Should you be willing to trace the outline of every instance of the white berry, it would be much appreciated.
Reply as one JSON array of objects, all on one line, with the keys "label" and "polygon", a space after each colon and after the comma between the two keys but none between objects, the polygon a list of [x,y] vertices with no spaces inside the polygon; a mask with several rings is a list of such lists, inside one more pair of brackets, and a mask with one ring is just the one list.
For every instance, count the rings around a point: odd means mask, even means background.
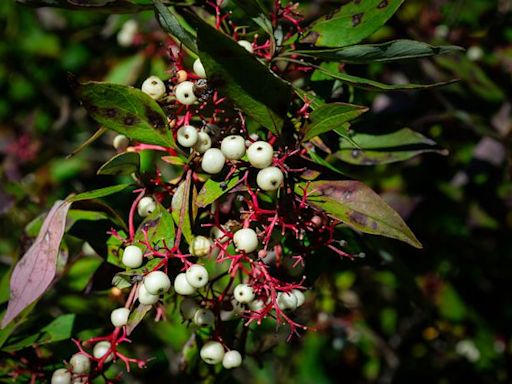
[{"label": "white berry", "polygon": [[62,368],[55,370],[52,375],[51,384],[71,384],[71,374],[68,370],[64,368]]},{"label": "white berry", "polygon": [[227,352],[224,355],[222,362],[224,368],[229,369],[235,368],[240,366],[242,362],[242,357],[240,353],[235,350],[231,350]]},{"label": "white berry", "polygon": [[190,125],[187,125],[180,127],[177,132],[177,137],[178,143],[184,147],[188,148],[193,146],[197,143],[198,139],[198,133],[195,127],[194,127]]},{"label": "white berry", "polygon": [[224,349],[221,343],[214,341],[209,341],[203,345],[200,351],[200,355],[201,359],[207,363],[212,365],[220,363],[223,359],[224,355]]},{"label": "white berry", "polygon": [[181,273],[176,276],[174,283],[174,288],[176,292],[177,293],[185,296],[194,294],[196,290],[197,289],[192,286],[191,286],[187,280],[186,275],[185,273]]},{"label": "white berry", "polygon": [[201,162],[201,166],[204,171],[210,174],[216,174],[220,172],[223,168],[226,160],[224,155],[220,149],[214,148],[209,148],[204,154]]},{"label": "white berry", "polygon": [[90,370],[90,366],[91,366],[89,357],[82,353],[77,353],[72,356],[70,360],[70,364],[72,368],[73,373],[78,374],[85,374],[89,372]]},{"label": "white berry", "polygon": [[256,250],[258,246],[258,239],[255,231],[249,228],[245,228],[237,231],[234,235],[233,239],[235,247],[239,251],[245,251],[246,253],[250,253]]},{"label": "white berry", "polygon": [[264,301],[259,299],[258,300],[254,300],[249,303],[249,306],[250,310],[257,312],[259,312],[264,309],[266,305]]},{"label": "white berry", "polygon": [[130,309],[122,307],[116,309],[111,312],[111,320],[112,324],[116,327],[121,327],[127,324],[130,313]]},{"label": "white berry", "polygon": [[[96,343],[93,349],[93,355],[96,359],[100,359],[104,357],[111,349],[111,343],[107,341],[101,341],[97,343]],[[114,357],[113,353],[110,353],[104,361],[105,363],[110,362],[113,358]]]},{"label": "white berry", "polygon": [[175,86],[175,95],[177,100],[182,104],[186,105],[190,105],[194,103],[197,99],[194,93],[194,84],[190,81],[184,81]]},{"label": "white berry", "polygon": [[144,278],[143,283],[146,289],[150,294],[157,295],[164,293],[168,291],[171,285],[169,277],[162,271],[154,271],[147,274]]},{"label": "white berry", "polygon": [[252,287],[246,284],[240,284],[235,287],[234,292],[234,297],[238,302],[243,303],[249,303],[253,301],[255,297],[254,291],[253,291]]},{"label": "white berry", "polygon": [[122,258],[122,263],[126,266],[130,268],[137,268],[141,266],[143,262],[143,254],[140,248],[134,245],[130,245],[125,248]]},{"label": "white berry", "polygon": [[146,305],[152,305],[159,301],[159,295],[154,295],[148,292],[146,289],[144,284],[140,284],[138,291],[138,299],[141,304]]},{"label": "white berry", "polygon": [[152,197],[146,196],[141,199],[138,204],[137,209],[139,216],[144,217],[148,216],[150,214],[156,210],[156,203]]},{"label": "white berry", "polygon": [[130,141],[125,135],[116,135],[113,140],[112,144],[115,149],[121,152],[125,151],[129,145]]},{"label": "white berry", "polygon": [[215,316],[213,312],[211,310],[207,309],[198,309],[195,313],[193,319],[193,321],[197,326],[202,327],[213,326],[215,322]]},{"label": "white berry", "polygon": [[182,315],[182,317],[186,320],[191,320],[194,316],[195,314],[200,308],[196,301],[190,298],[186,298],[184,299],[183,299],[180,305],[180,311]]},{"label": "white berry", "polygon": [[244,155],[246,150],[245,145],[245,141],[243,137],[238,135],[229,135],[222,140],[221,145],[221,150],[224,155],[226,159],[233,160],[237,160],[241,159]]},{"label": "white berry", "polygon": [[297,299],[297,307],[298,307],[302,306],[305,300],[305,297],[303,292],[297,289],[293,289],[292,291],[292,295],[293,293]]},{"label": "white berry", "polygon": [[268,143],[264,141],[257,141],[250,145],[247,151],[248,160],[254,167],[262,169],[267,167],[272,164],[273,156],[274,152],[272,146]]},{"label": "white berry", "polygon": [[212,142],[210,136],[205,132],[202,131],[198,133],[198,138],[196,143],[193,147],[193,149],[199,153],[203,154],[204,153],[209,149],[211,148]]},{"label": "white berry", "polygon": [[205,286],[208,282],[208,272],[204,266],[196,264],[194,264],[187,269],[186,273],[186,277],[187,281],[192,287],[197,288],[201,288]]},{"label": "white berry", "polygon": [[119,45],[123,47],[127,47],[132,45],[134,38],[138,31],[138,24],[136,20],[130,19],[125,22],[121,28],[117,35],[117,40]]},{"label": "white berry", "polygon": [[238,43],[241,46],[246,49],[249,53],[253,53],[253,49],[252,45],[249,41],[245,40],[239,40]]},{"label": "white berry", "polygon": [[284,177],[282,172],[279,168],[275,167],[268,167],[259,171],[257,175],[257,184],[262,190],[267,191],[273,191],[278,189],[282,185]]},{"label": "white berry", "polygon": [[157,100],[161,98],[165,94],[166,90],[165,85],[161,79],[156,76],[151,76],[146,79],[143,83],[141,87],[142,92],[148,94],[152,99]]},{"label": "white berry", "polygon": [[202,78],[206,78],[207,77],[206,74],[204,67],[200,59],[198,58],[194,61],[193,65],[193,69],[196,75]]},{"label": "white berry", "polygon": [[196,236],[193,240],[191,245],[189,247],[189,252],[194,256],[199,257],[203,257],[208,255],[211,247],[211,243],[210,239],[209,239],[204,236]]},{"label": "white berry", "polygon": [[297,307],[298,301],[297,296],[290,292],[281,292],[278,294],[277,301],[278,305],[281,310],[295,310]]}]

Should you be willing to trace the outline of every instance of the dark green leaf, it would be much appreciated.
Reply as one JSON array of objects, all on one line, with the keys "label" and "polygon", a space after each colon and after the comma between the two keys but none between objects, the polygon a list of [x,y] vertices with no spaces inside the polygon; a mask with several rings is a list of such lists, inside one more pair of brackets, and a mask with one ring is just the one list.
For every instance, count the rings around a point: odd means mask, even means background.
[{"label": "dark green leaf", "polygon": [[139,142],[177,148],[168,125],[166,116],[156,101],[138,89],[124,85],[98,82],[89,82],[81,84],[76,84],[76,93],[91,117],[104,126]]},{"label": "dark green leaf", "polygon": [[197,53],[198,49],[195,39],[189,32],[182,27],[177,18],[169,8],[163,4],[162,0],[153,0],[155,8],[157,19],[162,28],[173,36],[178,40],[185,46],[193,52]]},{"label": "dark green leaf", "polygon": [[68,202],[74,202],[99,198],[108,196],[122,191],[132,184],[121,184],[119,185],[111,186],[91,191],[85,192],[72,196],[67,199]]},{"label": "dark green leaf", "polygon": [[233,0],[249,17],[266,32],[273,38],[273,29],[272,24],[270,20],[267,15],[270,13],[266,10],[260,0]]},{"label": "dark green leaf", "polygon": [[248,52],[229,37],[210,26],[201,20],[197,20],[199,55],[208,77],[208,82],[211,87],[223,91],[238,106],[262,125],[276,134],[280,133],[286,116],[291,96],[291,90],[288,84],[283,81],[272,72],[252,54]]},{"label": "dark green leaf", "polygon": [[353,0],[344,4],[335,12],[327,15],[314,22],[307,32],[309,32],[304,41],[312,43],[317,46],[336,47],[341,47],[356,44],[369,36],[386,23],[389,18],[396,12],[404,0],[369,0],[359,1]]},{"label": "dark green leaf", "polygon": [[305,50],[293,51],[293,53],[302,55],[315,57],[327,60],[345,62],[343,63],[364,64],[375,62],[388,62],[397,60],[414,59],[449,53],[460,52],[464,50],[462,47],[454,46],[433,46],[422,42],[411,40],[395,40],[389,42],[378,44],[355,45],[339,49]]},{"label": "dark green leaf", "polygon": [[93,275],[102,263],[103,261],[100,257],[96,256],[89,256],[85,257],[81,257],[71,266],[66,275],[66,281],[71,290],[80,291],[84,290],[91,279]]},{"label": "dark green leaf", "polygon": [[346,127],[345,123],[353,120],[368,110],[367,107],[343,103],[333,103],[329,104],[325,104],[320,106],[313,111],[310,116],[310,123],[306,126],[304,134],[304,140],[309,140],[314,137],[338,128]]},{"label": "dark green leaf", "polygon": [[136,309],[131,312],[128,320],[127,327],[127,334],[130,335],[137,326],[144,318],[147,313],[151,310],[153,306],[149,305],[139,304]]},{"label": "dark green leaf", "polygon": [[116,155],[107,162],[101,166],[97,173],[99,175],[130,175],[133,173],[138,173],[140,166],[140,157],[138,153],[134,152],[125,152]]},{"label": "dark green leaf", "polygon": [[209,205],[233,188],[238,184],[239,178],[236,176],[231,178],[228,182],[219,182],[214,180],[210,178],[203,186],[200,191],[197,198],[196,203],[199,207],[205,207]]},{"label": "dark green leaf", "polygon": [[[33,7],[55,7],[82,10],[100,11],[119,12],[135,12],[151,8],[152,4],[152,0],[89,0],[85,1],[69,0],[15,0],[19,3]],[[167,4],[175,2],[165,1]]]},{"label": "dark green leaf", "polygon": [[313,206],[323,210],[328,214],[359,231],[366,233],[380,235],[397,239],[405,242],[417,248],[423,247],[401,218],[381,197],[368,187],[359,181],[347,180],[343,181],[319,181],[297,184],[294,192],[301,197],[307,187],[307,202]]}]

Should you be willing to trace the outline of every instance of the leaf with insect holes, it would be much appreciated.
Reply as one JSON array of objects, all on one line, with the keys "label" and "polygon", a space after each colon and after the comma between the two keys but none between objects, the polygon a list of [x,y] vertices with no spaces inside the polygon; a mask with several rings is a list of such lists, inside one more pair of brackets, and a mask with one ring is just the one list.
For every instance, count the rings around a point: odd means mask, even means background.
[{"label": "leaf with insect holes", "polygon": [[124,135],[136,141],[145,143],[177,148],[171,132],[167,124],[167,117],[157,102],[140,90],[126,85],[97,82],[78,83],[71,78],[77,96],[92,118],[105,127]]},{"label": "leaf with insect holes", "polygon": [[338,10],[323,17],[313,22],[311,26],[306,30],[306,36],[302,41],[312,43],[317,46],[334,47],[342,47],[356,44],[368,37],[374,32],[384,25],[387,21],[398,9],[405,0],[353,0],[343,4]]},{"label": "leaf with insect holes", "polygon": [[[369,109],[364,106],[342,103],[331,103],[327,104],[321,105],[310,114],[310,122],[306,127],[304,133],[304,140],[307,141],[319,135],[338,128],[339,129],[348,126],[344,124],[358,117]],[[348,129],[345,136],[348,138]]]},{"label": "leaf with insect holes", "polygon": [[61,241],[64,234],[67,214],[72,202],[58,200],[52,207],[44,221],[37,237],[32,245],[16,265],[11,276],[10,283],[10,299],[8,305],[7,312],[2,320],[2,328],[4,327],[28,306],[44,294],[55,277],[57,262]]},{"label": "leaf with insect holes", "polygon": [[368,44],[356,45],[342,48],[301,50],[293,51],[294,54],[319,58],[332,61],[355,64],[365,64],[375,62],[387,62],[410,59],[415,59],[451,53],[460,52],[464,50],[462,47],[454,46],[433,46],[419,41],[402,39],[400,40],[395,40],[379,44]]},{"label": "leaf with insect holes", "polygon": [[100,167],[96,174],[101,175],[130,175],[133,173],[138,173],[140,168],[140,157],[139,153],[133,152],[125,152],[116,155]]},{"label": "leaf with insect holes", "polygon": [[161,0],[153,0],[155,8],[155,12],[159,23],[162,28],[173,36],[182,43],[182,44],[193,52],[197,53],[198,50],[195,38],[193,35],[183,28],[178,19]]},{"label": "leaf with insect holes", "polygon": [[200,191],[197,198],[196,203],[199,207],[205,207],[209,205],[215,201],[223,195],[228,192],[238,184],[239,180],[239,176],[235,176],[226,182],[224,181],[216,181],[210,178],[203,186]]},{"label": "leaf with insect holes", "polygon": [[357,133],[351,136],[351,142],[342,140],[338,151],[333,156],[348,163],[359,165],[371,165],[392,163],[406,160],[420,154],[430,152],[446,155],[447,151],[442,149],[432,140],[419,133],[406,128],[393,132],[384,134],[372,135],[374,134]]},{"label": "leaf with insect holes", "polygon": [[371,189],[359,181],[345,180],[343,181],[316,181],[308,183],[300,183],[295,186],[295,193],[300,196],[307,194],[307,203],[324,211],[329,215],[339,220],[357,230],[366,233],[384,236],[401,240],[417,248],[423,247],[399,215],[377,194]]},{"label": "leaf with insect holes", "polygon": [[272,132],[278,134],[280,133],[287,113],[291,97],[291,89],[289,85],[274,74],[267,66],[262,63],[252,54],[248,52],[231,38],[199,19],[195,18],[198,30],[198,39],[199,55],[206,72],[209,86],[226,94],[240,108],[259,123]]}]

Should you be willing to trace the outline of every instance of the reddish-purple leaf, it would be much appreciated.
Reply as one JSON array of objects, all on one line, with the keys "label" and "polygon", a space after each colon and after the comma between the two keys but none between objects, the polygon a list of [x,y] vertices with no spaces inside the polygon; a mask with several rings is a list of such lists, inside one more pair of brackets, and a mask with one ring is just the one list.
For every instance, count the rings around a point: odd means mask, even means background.
[{"label": "reddish-purple leaf", "polygon": [[67,214],[72,202],[64,201],[57,201],[50,210],[44,222],[38,235],[33,244],[17,264],[14,269],[10,281],[10,299],[6,313],[2,321],[2,329],[24,309],[36,300],[47,290],[54,278],[56,273],[56,265],[60,244],[64,233]]}]

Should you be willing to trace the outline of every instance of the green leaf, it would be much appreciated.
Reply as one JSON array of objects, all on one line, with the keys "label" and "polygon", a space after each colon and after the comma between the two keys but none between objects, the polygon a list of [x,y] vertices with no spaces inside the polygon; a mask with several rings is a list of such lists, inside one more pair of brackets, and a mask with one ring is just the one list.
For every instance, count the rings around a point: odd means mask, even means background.
[{"label": "green leaf", "polygon": [[[152,270],[161,262],[161,258],[155,258],[148,261],[142,266],[138,268],[133,269],[129,269],[125,271],[116,273],[112,280],[112,285],[120,289],[127,288],[131,286],[133,282],[139,281],[142,276]],[[124,267],[124,264],[119,266]]]},{"label": "green leaf", "polygon": [[356,45],[338,49],[300,50],[291,52],[291,53],[306,56],[310,56],[328,60],[336,61],[355,64],[365,64],[375,62],[389,62],[399,60],[423,58],[438,55],[464,51],[463,47],[453,46],[434,46],[418,41],[401,39],[379,44],[374,44]]},{"label": "green leaf", "polygon": [[351,142],[343,141],[340,145],[340,150],[333,155],[337,158],[348,163],[359,165],[368,165],[383,164],[406,160],[419,154],[429,152],[433,152],[441,154],[447,154],[447,150],[440,149],[434,141],[408,128],[405,128],[388,134],[376,135],[357,133],[351,136]]},{"label": "green leaf", "polygon": [[417,248],[422,248],[422,246],[401,218],[381,197],[368,187],[359,181],[346,180],[342,181],[317,181],[309,183],[300,183],[295,186],[295,193],[302,197],[307,191],[307,202],[313,206],[323,210],[331,216],[361,232],[394,238],[405,242]]},{"label": "green leaf", "polygon": [[[152,0],[89,0],[85,1],[69,0],[16,0],[20,3],[32,7],[54,7],[81,10],[83,10],[117,12],[136,12],[151,8],[152,4]],[[166,3],[174,3],[174,1],[166,1]]]},{"label": "green leaf", "polygon": [[153,305],[149,305],[139,304],[136,309],[131,312],[128,320],[127,327],[127,334],[130,335],[133,331],[144,318],[148,312],[152,309]]},{"label": "green leaf", "polygon": [[171,203],[173,219],[188,243],[191,244],[193,240],[192,225],[190,214],[190,204],[191,190],[190,173],[186,179],[179,185],[174,194]]},{"label": "green leaf", "polygon": [[[310,116],[310,124],[307,125],[304,134],[304,140],[306,141],[321,134],[328,132],[334,129],[344,127],[344,123],[351,121],[367,111],[368,111],[368,107],[343,103],[331,103],[329,104],[325,104],[320,106],[313,111]],[[346,134],[348,138],[348,132]]]},{"label": "green leaf", "polygon": [[209,86],[222,91],[239,107],[250,116],[273,133],[280,134],[291,98],[291,90],[289,84],[283,81],[272,72],[264,64],[229,37],[210,26],[201,20],[197,20],[199,56],[207,74]]},{"label": "green leaf", "polygon": [[145,238],[143,232],[147,232],[147,238],[155,247],[163,247],[163,240],[167,246],[172,248],[175,240],[175,230],[172,216],[162,204],[157,204],[157,209],[145,218],[136,232],[135,241],[143,241]]},{"label": "green leaf", "polygon": [[93,275],[100,266],[103,261],[100,257],[96,256],[88,256],[86,257],[80,257],[77,261],[73,263],[66,275],[66,282],[71,290],[78,291],[84,290],[91,279]]},{"label": "green leaf", "polygon": [[69,339],[71,337],[75,316],[74,314],[67,314],[58,317],[49,324],[43,328],[38,333],[9,344],[3,348],[4,351],[9,352],[14,352],[28,347],[32,347],[36,345],[41,345]]},{"label": "green leaf", "polygon": [[140,155],[135,152],[125,152],[116,155],[107,162],[101,166],[97,173],[99,175],[130,175],[133,173],[138,173],[140,168]]},{"label": "green leaf", "polygon": [[198,207],[205,207],[209,205],[233,188],[238,184],[239,180],[239,176],[233,176],[227,183],[223,181],[219,182],[212,179],[208,179],[201,189],[197,197],[196,203]]},{"label": "green leaf", "polygon": [[92,118],[107,128],[115,131],[139,142],[177,148],[167,123],[166,115],[156,101],[138,89],[125,85],[97,82],[88,82],[81,84],[75,83],[77,95]]},{"label": "green leaf", "polygon": [[260,0],[234,0],[234,3],[239,7],[258,25],[273,38],[273,29],[272,24],[270,20],[267,16],[269,12],[263,5]]},{"label": "green leaf", "polygon": [[390,17],[396,12],[404,0],[353,0],[343,5],[335,12],[329,14],[315,21],[308,30],[304,42],[312,43],[317,46],[336,47],[341,47],[356,44],[369,36],[385,24]]},{"label": "green leaf", "polygon": [[195,37],[182,27],[177,18],[169,8],[163,4],[162,0],[153,0],[155,8],[155,12],[159,23],[164,30],[169,33],[178,40],[191,51],[197,53],[198,49],[195,39]]},{"label": "green leaf", "polygon": [[122,191],[132,184],[121,184],[119,185],[111,186],[91,191],[85,192],[72,196],[67,199],[68,202],[74,202],[99,198],[108,196]]},{"label": "green leaf", "polygon": [[127,85],[131,85],[135,83],[140,75],[147,57],[143,53],[139,53],[139,54],[131,56],[118,62],[110,71],[105,78],[105,82],[109,83],[113,83]]}]

